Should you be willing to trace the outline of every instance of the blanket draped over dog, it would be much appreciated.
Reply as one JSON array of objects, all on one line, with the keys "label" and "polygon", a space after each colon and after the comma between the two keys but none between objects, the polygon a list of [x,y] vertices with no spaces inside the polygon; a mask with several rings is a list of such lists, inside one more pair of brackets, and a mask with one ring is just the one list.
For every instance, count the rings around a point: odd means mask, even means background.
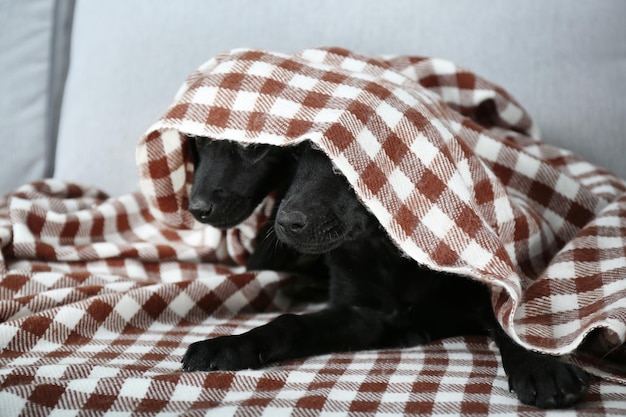
[{"label": "blanket draped over dog", "polygon": [[529,116],[504,90],[445,60],[414,57],[367,58],[341,49],[310,49],[291,56],[262,51],[235,50],[212,59],[189,76],[164,116],[147,130],[136,151],[142,192],[110,198],[97,189],[49,180],[23,186],[0,201],[0,416],[37,415],[71,411],[78,415],[100,415],[106,411],[132,415],[182,414],[199,415],[217,406],[232,414],[251,415],[297,409],[310,414],[326,411],[355,415],[392,414],[514,414],[529,410],[510,393],[498,357],[481,338],[457,338],[417,348],[325,355],[258,370],[236,372],[182,373],[180,360],[190,342],[220,335],[240,333],[266,322],[283,311],[315,311],[320,305],[299,305],[284,294],[298,280],[278,271],[245,272],[242,267],[254,247],[256,234],[269,217],[273,202],[270,196],[242,225],[223,231],[195,223],[186,209],[194,170],[187,147],[187,136],[288,146],[307,140],[326,153],[402,251],[417,261],[436,269],[463,274],[487,283],[493,291],[493,306],[505,330],[526,347],[549,353],[577,353],[571,358],[606,379],[593,381],[589,397],[580,407],[594,415],[624,415],[626,387],[611,383],[626,381],[623,367],[626,332],[626,183],[569,153],[541,143]]},{"label": "blanket draped over dog", "polygon": [[176,228],[193,227],[193,220],[186,208],[193,167],[185,148],[185,135],[236,141],[242,144],[261,143],[285,146],[308,140],[328,155],[399,248],[411,258],[434,269],[465,275],[487,283],[491,287],[497,316],[507,332],[525,346],[548,353],[561,354],[572,352],[592,329],[603,329],[604,339],[619,344],[626,342],[626,183],[563,150],[541,143],[528,113],[502,89],[444,60],[403,57],[372,59],[337,49],[310,49],[291,56],[255,50],[235,50],[212,59],[189,77],[167,114],[148,131],[137,150],[142,189],[156,218]]}]

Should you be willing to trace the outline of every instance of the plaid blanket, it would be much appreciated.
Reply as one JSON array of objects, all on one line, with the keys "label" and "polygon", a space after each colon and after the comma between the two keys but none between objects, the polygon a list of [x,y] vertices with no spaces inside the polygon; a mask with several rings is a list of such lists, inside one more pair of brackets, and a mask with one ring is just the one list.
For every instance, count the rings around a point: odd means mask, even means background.
[{"label": "plaid blanket", "polygon": [[626,288],[623,234],[624,182],[564,151],[540,143],[528,115],[503,90],[443,60],[410,57],[368,58],[337,49],[314,49],[291,56],[239,49],[210,60],[187,79],[170,110],[141,139],[137,153],[142,193],[110,198],[95,188],[48,180],[24,186],[0,200],[0,416],[65,414],[80,415],[203,415],[212,411],[234,415],[339,414],[363,415],[442,414],[468,415],[545,413],[520,404],[509,390],[497,353],[484,338],[456,338],[409,349],[333,354],[284,363],[266,369],[237,372],[183,373],[179,362],[190,342],[220,335],[239,333],[261,325],[285,311],[300,312],[319,310],[320,304],[296,304],[287,294],[295,278],[274,271],[246,272],[242,266],[254,247],[256,233],[269,217],[273,202],[269,197],[243,225],[224,231],[194,224],[185,207],[194,170],[185,146],[185,134],[285,146],[310,139],[331,157],[400,248],[409,256],[438,269],[463,273],[492,285],[494,307],[506,331],[526,346],[551,353],[577,353],[571,358],[604,378],[594,379],[585,402],[577,407],[585,415],[622,415],[626,412],[623,359]]},{"label": "plaid blanket", "polygon": [[571,353],[594,328],[617,345],[626,342],[626,238],[623,232],[626,209],[625,182],[567,152],[542,143],[526,111],[502,89],[445,60],[406,57],[372,59],[339,49],[310,49],[292,56],[253,50],[235,50],[212,59],[189,77],[167,114],[150,129],[138,146],[137,157],[141,172],[142,189],[156,218],[173,227],[193,227],[193,219],[186,209],[193,168],[183,146],[185,134],[250,143],[264,143],[286,146],[305,140],[312,141],[330,157],[400,249],[416,261],[438,270],[466,275],[487,283],[492,288],[494,306],[505,331],[527,348],[555,354]]}]

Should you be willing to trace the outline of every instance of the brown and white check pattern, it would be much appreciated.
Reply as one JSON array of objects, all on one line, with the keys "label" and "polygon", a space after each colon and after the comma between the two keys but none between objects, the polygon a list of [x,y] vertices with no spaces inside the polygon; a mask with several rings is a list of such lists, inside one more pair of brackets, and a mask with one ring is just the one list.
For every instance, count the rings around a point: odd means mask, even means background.
[{"label": "brown and white check pattern", "polygon": [[626,266],[623,201],[625,182],[567,152],[541,142],[528,114],[503,89],[445,60],[407,57],[369,58],[340,49],[310,49],[291,56],[256,50],[235,50],[214,58],[189,77],[166,115],[147,131],[137,150],[142,189],[156,218],[174,227],[192,227],[193,221],[185,207],[193,168],[183,145],[185,135],[286,146],[309,139],[326,152],[399,247],[412,258],[435,269],[463,274],[488,283],[492,287],[497,315],[508,333],[527,347],[558,355],[572,352],[592,329],[603,328],[613,341],[626,342]]},{"label": "brown and white check pattern", "polygon": [[529,117],[503,90],[444,60],[406,57],[371,59],[337,49],[314,49],[291,56],[242,49],[215,58],[190,76],[165,116],[148,131],[137,150],[143,193],[110,198],[96,189],[50,180],[23,186],[0,201],[0,416],[71,415],[271,415],[485,415],[550,414],[521,405],[509,390],[497,354],[483,338],[458,338],[411,349],[325,355],[253,371],[200,373],[183,373],[179,362],[189,343],[212,336],[239,333],[264,323],[284,311],[312,311],[320,305],[295,305],[286,292],[295,278],[274,272],[247,273],[242,269],[260,226],[267,220],[273,202],[270,198],[243,224],[226,232],[194,224],[185,209],[193,170],[182,142],[185,134],[284,145],[310,139],[330,155],[399,246],[415,259],[442,269],[461,272],[493,284],[495,306],[507,330],[525,344],[550,352],[570,352],[592,328],[604,328],[592,348],[572,358],[604,377],[593,381],[587,400],[577,408],[581,415],[626,415],[623,348],[604,358],[607,349],[623,344],[626,300],[624,238],[626,203],[624,182],[564,151],[540,143]]}]

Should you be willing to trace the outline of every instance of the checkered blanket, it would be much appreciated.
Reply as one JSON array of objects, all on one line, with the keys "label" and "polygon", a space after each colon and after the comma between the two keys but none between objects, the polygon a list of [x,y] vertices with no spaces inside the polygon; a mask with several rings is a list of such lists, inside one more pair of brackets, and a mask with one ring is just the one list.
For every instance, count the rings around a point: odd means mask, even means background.
[{"label": "checkered blanket", "polygon": [[525,347],[561,355],[572,352],[593,329],[617,345],[626,342],[626,182],[564,151],[542,143],[526,111],[502,89],[444,60],[404,57],[373,59],[338,49],[310,49],[291,56],[255,50],[235,50],[212,59],[189,77],[167,114],[149,130],[137,149],[143,189],[155,217],[174,227],[193,227],[193,219],[186,208],[193,167],[183,149],[184,134],[249,143],[264,143],[286,146],[308,139],[328,154],[393,240],[408,256],[434,269],[466,275],[487,283],[492,289],[496,314],[507,332]]},{"label": "checkered blanket", "polygon": [[256,233],[269,217],[273,202],[269,197],[243,225],[224,231],[194,224],[186,209],[193,168],[185,145],[185,135],[289,146],[310,139],[329,155],[405,254],[437,269],[462,273],[492,286],[494,307],[505,329],[522,344],[548,353],[575,353],[571,359],[605,378],[593,380],[588,397],[578,408],[587,415],[625,415],[624,368],[626,269],[623,232],[626,203],[624,182],[570,154],[541,143],[526,112],[501,89],[444,60],[407,57],[371,59],[337,49],[313,49],[292,56],[240,49],[214,58],[191,75],[180,90],[172,107],[141,139],[137,153],[142,193],[110,198],[94,188],[48,180],[21,187],[0,202],[0,416],[65,414],[80,415],[203,415],[211,411],[236,415],[308,415],[330,413],[357,415],[426,415],[545,414],[519,403],[509,389],[497,353],[484,338],[457,338],[408,349],[334,354],[283,363],[265,369],[236,372],[183,373],[179,362],[189,343],[214,336],[240,333],[263,324],[285,311],[302,312],[318,310],[322,305],[296,303],[287,295],[295,278],[272,271],[249,273],[242,266],[254,247]]}]

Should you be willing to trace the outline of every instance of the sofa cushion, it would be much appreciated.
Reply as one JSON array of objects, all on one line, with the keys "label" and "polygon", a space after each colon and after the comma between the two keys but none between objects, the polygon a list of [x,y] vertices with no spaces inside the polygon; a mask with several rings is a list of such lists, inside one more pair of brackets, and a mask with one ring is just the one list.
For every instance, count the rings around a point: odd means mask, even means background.
[{"label": "sofa cushion", "polygon": [[222,2],[153,0],[147,8],[144,3],[110,0],[105,4],[98,2],[79,2],[76,8],[71,65],[64,102],[57,153],[55,178],[97,185],[113,195],[138,190],[138,179],[135,164],[135,146],[140,136],[166,109],[186,75],[207,59],[228,49],[239,47],[262,48],[290,53],[307,47],[330,45],[344,47],[367,55],[398,54],[434,56],[452,60],[505,87],[526,107],[541,129],[544,141],[571,149],[592,162],[609,168],[626,178],[626,167],[621,161],[626,150],[626,100],[626,51],[617,39],[626,39],[626,26],[622,21],[626,11],[626,2],[615,0],[588,2],[521,0],[506,2],[463,0],[454,3],[406,0],[390,2],[379,0],[360,0],[301,2],[278,0],[270,2],[252,2],[241,0]]},{"label": "sofa cushion", "polygon": [[41,179],[52,174],[58,112],[66,70],[69,36],[73,1],[32,0],[28,1],[0,1],[0,92],[0,158],[4,175],[0,176],[0,195],[24,183]]}]

